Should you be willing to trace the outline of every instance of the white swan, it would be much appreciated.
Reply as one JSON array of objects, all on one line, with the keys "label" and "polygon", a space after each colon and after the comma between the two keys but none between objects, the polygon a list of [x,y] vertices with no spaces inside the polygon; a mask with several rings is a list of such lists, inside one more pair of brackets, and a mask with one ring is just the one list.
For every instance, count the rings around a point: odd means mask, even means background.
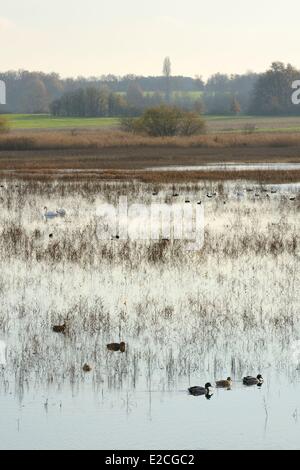
[{"label": "white swan", "polygon": [[57,217],[58,215],[58,213],[56,212],[48,211],[48,209],[46,206],[44,209],[44,217],[47,219],[52,219]]}]

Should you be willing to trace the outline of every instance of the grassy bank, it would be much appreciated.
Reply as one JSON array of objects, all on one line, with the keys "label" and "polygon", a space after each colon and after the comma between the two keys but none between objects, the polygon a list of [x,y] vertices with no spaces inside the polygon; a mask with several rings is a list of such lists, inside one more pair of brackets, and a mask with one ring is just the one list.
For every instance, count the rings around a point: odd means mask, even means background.
[{"label": "grassy bank", "polygon": [[[300,132],[300,117],[267,117],[238,115],[240,116],[205,116],[205,120],[207,124],[207,129],[209,133],[241,133],[245,132],[245,127],[252,126],[254,133],[284,132],[289,133]],[[10,123],[12,130],[40,130],[51,129],[55,130],[66,129],[103,129],[116,128],[119,122],[118,118],[75,118],[69,117],[65,118],[55,117],[45,114],[38,115],[24,114],[12,114],[6,116]]]},{"label": "grassy bank", "polygon": [[9,122],[11,129],[15,130],[54,129],[61,129],[72,128],[76,129],[78,128],[82,129],[87,128],[106,128],[117,127],[119,120],[116,118],[83,118],[55,117],[45,114],[36,115],[26,114],[12,114],[10,115],[5,115]]}]

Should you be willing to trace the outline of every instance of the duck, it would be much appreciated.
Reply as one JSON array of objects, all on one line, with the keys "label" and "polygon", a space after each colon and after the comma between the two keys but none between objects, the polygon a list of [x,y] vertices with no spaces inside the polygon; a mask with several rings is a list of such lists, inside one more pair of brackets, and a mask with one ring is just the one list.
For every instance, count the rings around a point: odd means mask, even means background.
[{"label": "duck", "polygon": [[92,371],[92,367],[88,364],[86,364],[88,363],[84,364],[83,369],[83,371],[87,373]]},{"label": "duck", "polygon": [[204,387],[197,386],[191,387],[188,390],[189,394],[195,396],[201,396],[203,395],[211,397],[213,394],[212,386],[211,383],[206,383]]},{"label": "duck", "polygon": [[216,386],[219,388],[231,388],[232,384],[232,380],[229,376],[226,380],[221,380],[216,382]]},{"label": "duck", "polygon": [[243,384],[249,386],[255,385],[260,386],[264,383],[264,379],[263,379],[262,375],[258,374],[257,377],[248,376],[243,378]]},{"label": "duck", "polygon": [[65,334],[67,329],[67,324],[65,323],[61,325],[54,325],[52,328],[53,332],[58,333]]},{"label": "duck", "polygon": [[126,350],[126,343],[124,342],[120,342],[122,343],[112,343],[107,345],[107,348],[109,351],[118,352],[124,353]]}]

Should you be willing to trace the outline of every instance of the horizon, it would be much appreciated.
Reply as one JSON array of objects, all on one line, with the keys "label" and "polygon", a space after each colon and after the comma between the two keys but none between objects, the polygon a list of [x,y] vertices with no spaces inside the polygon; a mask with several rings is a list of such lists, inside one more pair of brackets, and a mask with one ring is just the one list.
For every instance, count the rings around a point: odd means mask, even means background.
[{"label": "horizon", "polygon": [[[42,74],[49,75],[53,74],[58,75],[61,80],[66,80],[71,79],[75,80],[80,79],[87,79],[85,80],[94,79],[101,80],[106,77],[113,76],[118,79],[122,80],[128,77],[143,78],[162,78],[164,77],[163,73],[148,75],[130,73],[130,72],[123,75],[117,75],[109,72],[98,75],[79,75],[77,74],[64,76],[59,72],[55,70],[50,70],[48,71],[36,69],[0,69],[0,74],[4,74],[12,72],[26,72],[32,74]],[[217,71],[210,75],[206,77],[199,75],[176,74],[172,73],[170,78],[184,78],[196,80],[197,78],[201,78],[205,83],[211,77],[219,74],[222,75],[227,75],[229,78],[233,76],[241,76],[253,73],[259,75],[264,73],[271,68],[273,63],[282,63],[286,65],[290,64],[295,68],[300,71],[300,66],[299,68],[293,64],[288,63],[290,62],[284,62],[277,60],[273,60],[264,70],[260,71],[249,69],[245,71],[240,73],[236,72],[232,72],[228,73],[221,70]]]}]

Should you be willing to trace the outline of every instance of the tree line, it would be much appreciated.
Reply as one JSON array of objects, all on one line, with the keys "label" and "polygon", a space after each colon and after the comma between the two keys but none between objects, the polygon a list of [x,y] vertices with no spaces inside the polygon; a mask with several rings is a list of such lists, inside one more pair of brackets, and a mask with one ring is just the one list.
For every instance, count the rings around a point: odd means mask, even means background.
[{"label": "tree line", "polygon": [[112,75],[86,78],[82,77],[62,79],[57,73],[47,74],[41,72],[15,71],[0,73],[0,79],[6,83],[7,95],[7,105],[1,107],[1,113],[50,113],[59,116],[139,116],[148,108],[168,104],[190,112],[225,115],[229,114],[278,115],[300,115],[300,106],[293,105],[291,99],[293,81],[300,80],[300,72],[290,64],[286,65],[280,62],[274,62],[266,72],[261,74],[250,72],[240,75],[213,74],[206,82],[199,76],[195,77],[171,76],[171,62],[166,58],[162,76],[154,77],[142,77],[131,75],[120,77]]}]

